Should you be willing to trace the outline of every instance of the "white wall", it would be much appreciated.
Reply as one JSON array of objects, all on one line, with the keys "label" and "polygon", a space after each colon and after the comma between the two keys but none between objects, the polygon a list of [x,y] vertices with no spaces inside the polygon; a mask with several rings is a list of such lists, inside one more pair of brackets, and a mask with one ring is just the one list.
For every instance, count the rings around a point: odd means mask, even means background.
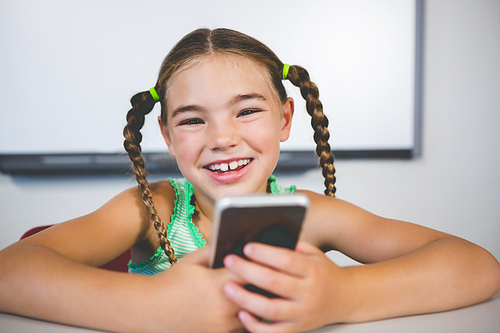
[{"label": "white wall", "polygon": [[[428,0],[425,11],[423,134],[423,155],[415,160],[367,161],[360,160],[338,161],[338,196],[380,215],[414,222],[463,237],[483,246],[500,259],[500,43],[500,1],[454,0],[439,1]],[[134,185],[134,180],[119,176],[107,177],[22,178],[0,175],[0,249],[12,243],[26,230],[34,226],[59,222],[94,210],[121,190]],[[322,191],[322,180],[319,170],[314,170],[304,174],[291,176],[277,175],[284,184],[295,183],[298,187]]]}]

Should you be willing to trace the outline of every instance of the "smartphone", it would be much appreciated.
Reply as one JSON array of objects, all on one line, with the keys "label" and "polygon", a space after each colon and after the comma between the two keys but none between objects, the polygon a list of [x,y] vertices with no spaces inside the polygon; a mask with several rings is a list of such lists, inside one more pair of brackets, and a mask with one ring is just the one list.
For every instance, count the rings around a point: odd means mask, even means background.
[{"label": "smartphone", "polygon": [[249,242],[257,242],[294,249],[298,239],[303,221],[309,206],[309,201],[307,197],[301,194],[281,195],[253,195],[225,197],[217,201],[215,207],[209,265],[214,268],[223,267],[223,258],[231,252],[245,258],[243,251],[244,245]]}]

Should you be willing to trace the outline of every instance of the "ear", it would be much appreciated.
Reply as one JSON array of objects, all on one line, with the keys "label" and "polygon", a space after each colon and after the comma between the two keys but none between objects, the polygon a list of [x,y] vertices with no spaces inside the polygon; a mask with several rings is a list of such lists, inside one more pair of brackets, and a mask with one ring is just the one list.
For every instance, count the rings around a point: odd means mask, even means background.
[{"label": "ear", "polygon": [[282,107],[283,107],[282,125],[280,139],[281,143],[282,142],[286,141],[289,137],[290,132],[292,123],[292,120],[294,112],[294,102],[293,98],[289,97],[288,97]]},{"label": "ear", "polygon": [[167,126],[163,125],[162,121],[161,120],[161,116],[158,117],[158,121],[161,131],[162,135],[168,147],[170,155],[175,158],[175,151],[173,147],[172,141],[169,134]]}]

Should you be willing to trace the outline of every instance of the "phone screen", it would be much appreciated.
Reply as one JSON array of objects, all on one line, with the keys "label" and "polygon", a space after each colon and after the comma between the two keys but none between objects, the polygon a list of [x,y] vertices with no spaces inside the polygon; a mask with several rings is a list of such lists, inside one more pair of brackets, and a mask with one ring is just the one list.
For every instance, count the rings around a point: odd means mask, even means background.
[{"label": "phone screen", "polygon": [[[295,194],[282,196],[262,195],[231,197],[223,198],[217,202],[214,216],[213,239],[211,245],[210,266],[214,268],[223,267],[223,259],[228,254],[233,253],[244,258],[243,249],[244,245],[249,242],[258,242],[271,245],[294,249],[298,240],[301,228],[309,203],[306,196]],[[258,293],[271,298],[277,297],[276,295],[248,284],[245,288],[250,291]]]},{"label": "phone screen", "polygon": [[245,244],[252,241],[294,249],[298,239],[304,217],[309,203],[307,197],[300,195],[276,196],[264,195],[241,197],[227,197],[217,203],[214,221],[213,240],[210,264],[214,268],[223,267],[223,258],[231,252],[244,258],[243,249]]}]

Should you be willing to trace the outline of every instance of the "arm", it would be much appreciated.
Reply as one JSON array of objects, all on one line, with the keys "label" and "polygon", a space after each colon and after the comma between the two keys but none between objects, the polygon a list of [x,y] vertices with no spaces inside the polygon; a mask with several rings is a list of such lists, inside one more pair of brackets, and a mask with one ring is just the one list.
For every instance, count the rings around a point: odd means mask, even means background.
[{"label": "arm", "polygon": [[[2,273],[0,287],[0,302],[2,311],[68,324],[120,332],[199,331],[227,332],[242,328],[236,314],[239,309],[222,294],[222,284],[234,278],[228,271],[223,269],[215,270],[207,268],[208,258],[208,248],[187,255],[173,267],[166,272],[152,277],[108,271],[79,264],[45,248],[34,249],[27,245],[21,249],[12,248],[2,253],[0,259],[3,267],[10,266],[10,274]],[[203,311],[208,304],[218,311]],[[19,266],[16,259],[30,257]]]},{"label": "arm", "polygon": [[[337,249],[359,261],[371,264],[342,268],[338,267],[310,243],[300,242],[295,252],[252,243],[244,252],[253,262],[245,261],[235,256],[227,257],[225,263],[231,271],[247,282],[285,297],[281,299],[266,299],[258,295],[253,295],[234,283],[226,284],[227,296],[247,311],[240,312],[240,318],[250,331],[292,331],[305,330],[337,322],[358,322],[414,314],[447,310],[475,303],[491,297],[500,290],[500,266],[495,258],[485,250],[467,241],[426,228],[408,223],[381,218],[340,200],[308,193],[313,205],[303,232],[303,239],[325,249]],[[262,316],[276,322],[270,323],[258,322],[253,315]]]},{"label": "arm", "polygon": [[[178,325],[204,325],[225,330],[241,326],[236,316],[237,308],[222,295],[222,283],[234,277],[225,270],[211,270],[206,267],[207,251],[199,251],[185,257],[165,273],[150,277],[108,271],[96,268],[107,262],[135,244],[157,241],[136,189],[132,189],[120,194],[94,213],[55,226],[14,244],[0,252],[0,311],[14,313],[59,322],[114,331],[158,331],[168,329],[179,330]],[[155,183],[155,204],[161,216],[170,216],[172,208],[172,194],[167,187]],[[198,321],[192,321],[192,309],[205,307],[207,301],[220,305],[219,317],[213,315],[197,314]]]},{"label": "arm", "polygon": [[[126,298],[139,299],[137,293],[148,292],[143,287],[147,285],[140,282],[143,277],[117,273],[80,264],[44,247],[27,246],[12,246],[4,250],[0,254],[1,271],[0,276],[0,311],[18,314],[25,316],[75,325],[110,330],[131,331],[133,327],[128,325],[138,321],[137,314],[131,305],[123,302]],[[121,315],[131,320],[120,322],[116,318]]]},{"label": "arm", "polygon": [[123,304],[114,304],[108,299],[122,300],[125,294],[122,290],[138,291],[137,288],[126,288],[142,279],[138,276],[128,276],[95,268],[109,261],[146,237],[146,223],[138,223],[143,220],[135,189],[131,189],[120,194],[98,210],[90,214],[52,227],[44,231],[15,243],[0,252],[0,311],[13,313],[72,324],[105,328],[110,328],[103,321],[107,317],[103,314],[118,315],[109,311],[127,311],[119,306]]}]

